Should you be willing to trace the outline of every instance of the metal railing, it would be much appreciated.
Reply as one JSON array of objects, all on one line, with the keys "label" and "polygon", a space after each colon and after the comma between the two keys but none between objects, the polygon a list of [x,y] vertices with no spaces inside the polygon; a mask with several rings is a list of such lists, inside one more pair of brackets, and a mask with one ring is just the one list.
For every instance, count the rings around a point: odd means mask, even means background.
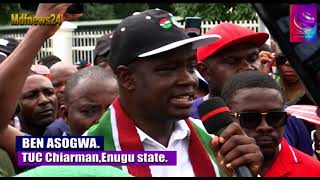
[{"label": "metal railing", "polygon": [[[105,34],[110,32],[119,24],[121,20],[105,20],[101,21],[93,21],[71,22],[77,27],[70,31],[72,38],[72,46],[68,49],[70,49],[70,61],[74,64],[78,64],[79,60],[84,59],[93,64],[93,50],[96,44],[98,38]],[[0,36],[4,36],[13,37],[19,40],[22,40],[29,26],[2,26],[0,29]],[[62,52],[57,52],[53,46],[53,42],[55,37],[53,36],[46,41],[42,47],[36,58],[38,60],[43,57],[48,55],[53,54],[60,57]],[[250,28],[257,33],[259,30],[259,26],[258,21],[254,20],[252,21],[229,21],[229,22]],[[202,29],[202,33],[206,33],[210,29],[221,22],[215,21],[202,21],[201,27]],[[183,28],[184,26],[184,21],[178,21]],[[68,53],[68,51],[64,51],[63,53]],[[67,56],[62,56],[63,57]]]}]

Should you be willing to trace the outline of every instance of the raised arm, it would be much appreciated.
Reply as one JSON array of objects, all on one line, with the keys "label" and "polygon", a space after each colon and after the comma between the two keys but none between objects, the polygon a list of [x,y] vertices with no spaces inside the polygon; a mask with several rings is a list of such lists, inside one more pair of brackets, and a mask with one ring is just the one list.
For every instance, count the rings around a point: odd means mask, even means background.
[{"label": "raised arm", "polygon": [[[24,38],[18,46],[7,58],[4,62],[0,64],[0,97],[2,97],[0,104],[0,132],[6,129],[11,119],[14,112],[25,80],[37,54],[44,42],[50,37],[59,29],[60,25],[33,25],[27,32]],[[70,14],[66,13],[67,8],[73,4],[71,3],[44,3],[39,5],[36,14],[37,17],[48,17],[52,14],[62,14],[62,20],[73,20],[79,18],[82,14]]]},{"label": "raised arm", "polygon": [[0,147],[3,149],[8,153],[13,164],[17,167],[17,161],[16,144],[16,136],[20,136],[24,135],[22,132],[15,128],[11,126],[7,126],[0,134]]},{"label": "raised arm", "polygon": [[[0,147],[7,151],[13,163],[17,166],[16,141],[16,136],[23,135],[23,133],[16,129],[10,126],[8,126],[16,107],[16,103],[18,102],[23,85],[25,80],[37,54],[44,42],[50,37],[59,29],[60,25],[52,26],[54,25],[34,25],[29,29],[24,38],[17,47],[4,62],[0,64],[0,97],[2,97],[0,104]],[[46,3],[44,4],[40,4],[37,11],[36,16],[41,17],[51,16],[49,14],[62,14],[63,20],[72,20],[81,16],[81,14],[72,15],[65,13],[67,8],[73,4],[71,3]]]}]

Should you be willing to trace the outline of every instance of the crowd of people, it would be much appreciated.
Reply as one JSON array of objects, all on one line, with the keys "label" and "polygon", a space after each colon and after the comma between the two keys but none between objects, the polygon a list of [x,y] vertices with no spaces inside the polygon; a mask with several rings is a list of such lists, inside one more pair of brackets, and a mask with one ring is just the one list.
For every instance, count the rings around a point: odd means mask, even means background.
[{"label": "crowd of people", "polygon": [[[151,9],[126,17],[112,32],[98,39],[94,52],[94,65],[83,63],[79,65],[69,64],[53,55],[45,57],[35,62],[35,58],[43,43],[58,30],[60,26],[35,25],[30,27],[21,42],[9,37],[0,37],[0,94],[3,98],[0,103],[0,176],[152,176],[156,177],[177,176],[210,176],[214,177],[237,176],[235,169],[241,166],[247,166],[253,176],[274,177],[320,176],[320,163],[315,154],[316,150],[313,145],[312,131],[318,128],[314,125],[285,112],[286,107],[297,104],[315,105],[292,67],[274,39],[269,47],[266,42],[270,37],[268,33],[259,32],[231,23],[220,23],[201,36],[191,37],[181,28],[176,25],[171,13],[158,9]],[[21,167],[17,165],[16,136],[82,136],[104,136],[104,150],[129,151],[157,150],[164,151],[177,151],[177,166],[121,166],[117,167],[99,166],[57,166]],[[229,108],[233,121],[219,136],[208,134],[199,118],[198,106],[203,102],[214,97],[221,97]],[[69,14],[65,11],[73,3],[46,3],[39,5],[36,16],[49,16],[53,13],[61,13],[65,21],[78,19],[82,14]]]}]

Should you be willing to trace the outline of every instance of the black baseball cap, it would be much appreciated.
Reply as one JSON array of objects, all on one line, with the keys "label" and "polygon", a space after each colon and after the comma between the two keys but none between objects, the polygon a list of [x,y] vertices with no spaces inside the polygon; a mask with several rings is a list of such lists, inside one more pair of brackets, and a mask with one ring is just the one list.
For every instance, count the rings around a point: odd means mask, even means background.
[{"label": "black baseball cap", "polygon": [[19,41],[14,38],[8,37],[0,37],[0,52],[7,54],[5,55],[10,55],[18,45],[19,43]]},{"label": "black baseball cap", "polygon": [[186,34],[185,30],[179,27],[172,14],[160,9],[152,9],[141,12],[123,19],[113,32],[109,57],[110,57],[110,66],[115,70],[120,65],[128,65],[138,58],[147,57],[171,50],[192,42],[192,48],[195,49],[201,46],[207,45],[212,43],[220,38],[220,36],[212,34],[213,35],[200,36],[191,38]]},{"label": "black baseball cap", "polygon": [[[94,58],[95,61],[97,57],[98,56],[102,56],[107,57],[109,53],[110,49],[112,34],[113,33],[110,33],[106,34],[100,37],[97,41],[97,43],[93,52]],[[95,62],[94,64],[96,64]]]}]

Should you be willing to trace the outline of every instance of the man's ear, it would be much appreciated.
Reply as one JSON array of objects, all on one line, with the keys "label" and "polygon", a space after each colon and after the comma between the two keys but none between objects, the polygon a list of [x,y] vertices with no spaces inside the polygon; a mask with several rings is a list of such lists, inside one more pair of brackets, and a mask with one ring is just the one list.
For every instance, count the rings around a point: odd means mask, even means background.
[{"label": "man's ear", "polygon": [[197,65],[197,69],[198,71],[204,79],[208,82],[209,82],[210,76],[210,71],[209,67],[207,63],[200,63],[198,64]]},{"label": "man's ear", "polygon": [[68,109],[66,105],[61,105],[59,109],[59,113],[64,120],[68,123]]},{"label": "man's ear", "polygon": [[114,73],[116,74],[119,86],[121,86],[127,89],[127,90],[131,90],[131,91],[135,89],[135,77],[131,69],[130,70],[127,66],[122,65],[118,66]]}]

